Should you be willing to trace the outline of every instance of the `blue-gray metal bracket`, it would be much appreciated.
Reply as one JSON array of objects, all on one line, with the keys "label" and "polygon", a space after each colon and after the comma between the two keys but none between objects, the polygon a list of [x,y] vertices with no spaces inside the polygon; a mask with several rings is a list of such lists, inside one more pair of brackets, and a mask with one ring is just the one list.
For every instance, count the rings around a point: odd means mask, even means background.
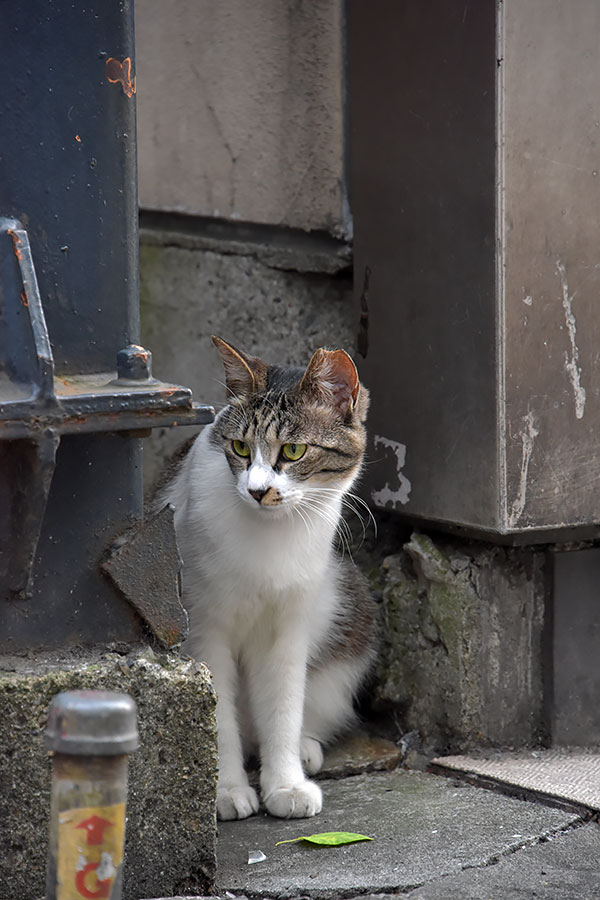
[{"label": "blue-gray metal bracket", "polygon": [[27,232],[21,223],[12,219],[0,218],[0,455],[2,463],[11,473],[11,496],[4,500],[8,507],[5,526],[8,530],[10,552],[0,555],[0,571],[14,596],[26,596],[30,593],[32,569],[61,435],[94,432],[142,432],[154,427],[206,424],[214,419],[214,410],[211,406],[193,403],[190,389],[153,379],[151,371],[151,354],[135,344],[118,351],[115,371],[88,374],[57,375]]},{"label": "blue-gray metal bracket", "polygon": [[206,424],[214,419],[214,410],[211,406],[194,403],[190,389],[152,378],[149,352],[133,344],[119,351],[115,371],[64,376],[56,375],[51,347],[27,232],[20,223],[9,219],[0,219],[0,286],[2,330],[0,337],[0,440],[31,439],[37,440],[50,429],[60,434],[100,431],[127,431],[165,426]]}]

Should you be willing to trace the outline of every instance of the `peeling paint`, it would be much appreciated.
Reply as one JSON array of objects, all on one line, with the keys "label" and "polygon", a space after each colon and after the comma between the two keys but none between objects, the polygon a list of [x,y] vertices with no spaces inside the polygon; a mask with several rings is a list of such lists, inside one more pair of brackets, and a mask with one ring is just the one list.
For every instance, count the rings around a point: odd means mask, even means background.
[{"label": "peeling paint", "polygon": [[106,60],[106,68],[107,78],[110,83],[121,83],[125,96],[131,98],[136,92],[136,80],[135,75],[131,81],[131,58],[127,57],[122,62],[115,58],[111,57]]},{"label": "peeling paint", "polygon": [[117,873],[111,854],[107,852],[103,852],[101,856],[101,860],[97,868],[96,873],[97,880],[100,882],[104,881],[108,879],[114,878]]},{"label": "peeling paint", "polygon": [[529,466],[534,447],[535,438],[540,434],[535,422],[533,413],[531,409],[523,419],[524,426],[520,433],[522,442],[522,452],[521,467],[518,490],[517,494],[512,504],[509,516],[509,523],[510,527],[515,527],[523,513],[526,504]]},{"label": "peeling paint", "polygon": [[14,250],[15,255],[18,261],[22,260],[23,256],[21,246],[22,248],[22,241],[20,237],[15,230],[11,229],[7,229],[7,234],[10,235],[13,242]]},{"label": "peeling paint", "polygon": [[380,435],[374,435],[374,447],[380,446],[392,450],[396,458],[396,465],[397,487],[391,487],[388,481],[382,489],[372,491],[371,498],[376,505],[385,507],[389,503],[394,508],[399,504],[406,505],[409,501],[409,496],[412,485],[402,471],[406,461],[406,445],[392,440]]},{"label": "peeling paint", "polygon": [[557,259],[556,267],[561,281],[562,295],[562,302],[565,315],[566,326],[568,331],[571,349],[571,355],[564,353],[565,369],[570,379],[574,393],[576,418],[581,419],[584,415],[586,399],[586,392],[581,383],[581,368],[578,364],[579,358],[579,353],[576,341],[576,319],[572,308],[572,304],[575,294],[569,294],[566,270],[565,265]]}]

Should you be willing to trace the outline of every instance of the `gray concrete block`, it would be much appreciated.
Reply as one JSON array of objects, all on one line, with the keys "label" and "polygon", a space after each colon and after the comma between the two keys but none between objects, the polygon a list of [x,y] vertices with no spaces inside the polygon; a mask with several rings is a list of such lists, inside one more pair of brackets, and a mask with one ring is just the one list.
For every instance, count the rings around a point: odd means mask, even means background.
[{"label": "gray concrete block", "polygon": [[464,747],[490,743],[500,746],[524,746],[538,743],[543,733],[542,643],[544,620],[544,553],[529,549],[511,550],[475,542],[467,544],[447,537],[434,540],[422,534],[414,534],[402,552],[386,558],[374,581],[383,594],[384,648],[375,691],[376,705],[399,708],[407,729],[417,729],[426,744],[441,747]]},{"label": "gray concrete block", "polygon": [[[348,279],[273,269],[253,256],[219,253],[168,246],[141,245],[141,311],[143,344],[153,352],[153,370],[158,378],[192,387],[195,399],[221,406],[225,400],[224,379],[221,361],[210,339],[210,334],[217,334],[239,347],[272,363],[306,365],[315,349],[322,346],[353,351],[357,321]],[[144,443],[144,477],[147,485],[152,483],[163,460],[193,432],[193,429],[157,429]]]},{"label": "gray concrete block", "polygon": [[326,231],[347,238],[351,230],[344,179],[343,54],[342,0],[323,0],[315,4],[300,4],[287,0],[236,0],[224,4],[182,0],[175,5],[157,0],[139,0],[136,6],[137,81],[140,205],[144,208]]},{"label": "gray concrete block", "polygon": [[[351,897],[362,893],[401,893],[436,879],[444,879],[473,867],[483,867],[530,844],[549,839],[580,821],[576,815],[503,796],[427,774],[402,771],[386,774],[371,774],[321,783],[324,790],[324,812],[312,820],[283,821],[264,816],[219,825],[217,886],[222,897],[224,890],[256,897],[308,897],[315,898]],[[276,846],[276,842],[304,835],[337,830],[352,831],[371,836],[374,841],[323,849],[296,843]],[[248,865],[248,851],[259,849],[268,857],[263,863]]]},{"label": "gray concrete block", "polygon": [[50,761],[42,740],[50,700],[59,691],[85,688],[117,690],[130,694],[137,702],[140,749],[131,756],[127,818],[126,855],[123,900],[187,892],[209,893],[215,874],[215,831],[216,762],[215,697],[208,671],[203,665],[168,654],[157,656],[151,650],[124,655],[113,653],[97,656],[46,659],[43,663],[21,658],[3,659],[0,664],[0,821],[4,822],[0,835],[0,900],[29,900],[44,893],[49,815]]}]

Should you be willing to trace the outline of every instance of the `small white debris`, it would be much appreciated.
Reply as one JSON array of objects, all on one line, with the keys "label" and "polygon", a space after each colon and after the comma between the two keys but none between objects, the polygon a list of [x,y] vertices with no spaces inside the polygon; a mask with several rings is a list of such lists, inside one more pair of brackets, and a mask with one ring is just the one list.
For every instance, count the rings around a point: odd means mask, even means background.
[{"label": "small white debris", "polygon": [[260,850],[253,850],[248,852],[248,864],[254,864],[262,862],[267,859],[266,855]]}]

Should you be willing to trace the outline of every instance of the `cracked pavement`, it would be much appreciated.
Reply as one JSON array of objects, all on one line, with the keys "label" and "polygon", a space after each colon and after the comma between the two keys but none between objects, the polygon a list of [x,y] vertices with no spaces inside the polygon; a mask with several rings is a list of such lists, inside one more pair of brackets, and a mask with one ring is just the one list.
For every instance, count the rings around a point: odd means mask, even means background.
[{"label": "cracked pavement", "polygon": [[[585,815],[565,811],[530,800],[521,800],[440,776],[405,770],[371,773],[320,782],[324,792],[324,813],[310,820],[277,820],[262,814],[240,822],[219,823],[217,892],[222,896],[309,898],[313,900],[404,894],[416,900],[469,900],[513,900],[536,897],[545,900],[598,900],[600,896],[600,826]],[[326,849],[297,843],[275,846],[278,841],[324,831],[353,831],[371,836],[374,841]],[[248,865],[248,853],[259,849],[267,858],[262,862]]]}]

